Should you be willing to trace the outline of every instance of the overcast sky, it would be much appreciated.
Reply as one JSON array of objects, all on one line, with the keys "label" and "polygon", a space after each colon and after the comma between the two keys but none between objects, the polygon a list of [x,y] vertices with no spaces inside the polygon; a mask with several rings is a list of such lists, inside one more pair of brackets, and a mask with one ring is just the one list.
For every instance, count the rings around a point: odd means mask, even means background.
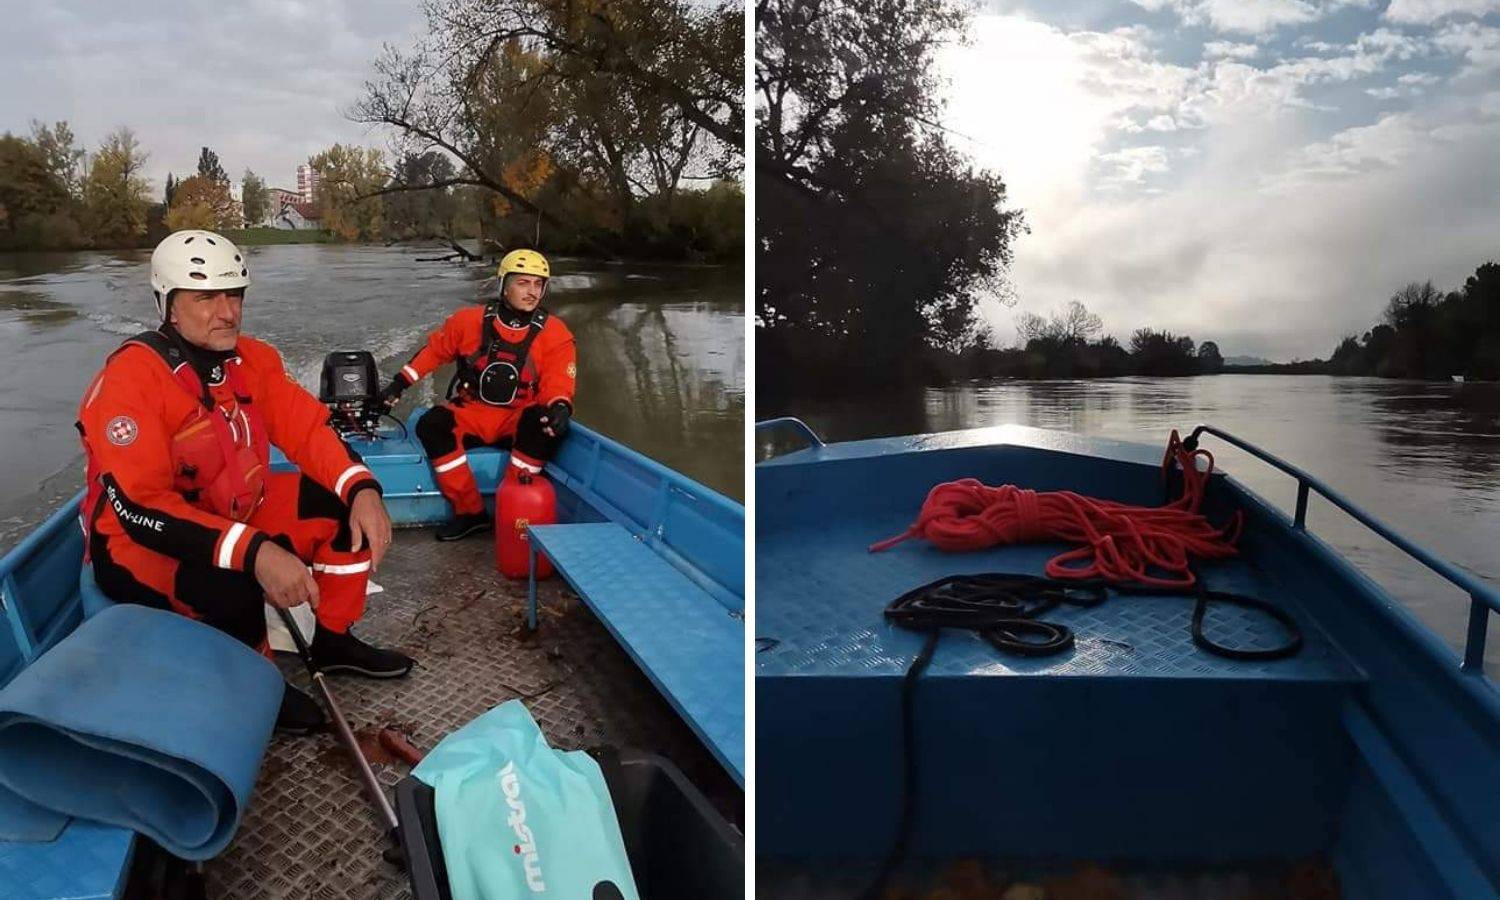
[{"label": "overcast sky", "polygon": [[131,127],[149,154],[148,173],[159,192],[167,172],[193,173],[202,145],[213,148],[227,172],[238,180],[247,166],[276,186],[295,188],[295,166],[337,141],[384,148],[388,135],[347,121],[341,113],[356,101],[384,42],[405,46],[425,31],[417,0],[237,0],[227,3],[187,3],[150,0],[50,0],[44,3],[7,3],[0,33],[0,132],[29,133],[31,120],[68,120],[86,148],[93,150],[105,134],[122,124]]},{"label": "overcast sky", "polygon": [[1048,312],[1075,298],[1103,316],[1106,330],[1124,339],[1137,326],[1150,325],[1217,341],[1225,355],[1252,354],[1277,359],[1327,357],[1343,333],[1361,333],[1375,323],[1389,295],[1407,281],[1431,279],[1442,289],[1454,288],[1484,260],[1500,260],[1500,0],[1101,0],[1066,4],[993,0],[973,25],[970,46],[946,51],[940,62],[951,83],[947,125],[966,136],[954,142],[1002,174],[1033,230],[1016,244],[1016,309],[986,308],[1003,341],[1012,341],[1017,311]]}]

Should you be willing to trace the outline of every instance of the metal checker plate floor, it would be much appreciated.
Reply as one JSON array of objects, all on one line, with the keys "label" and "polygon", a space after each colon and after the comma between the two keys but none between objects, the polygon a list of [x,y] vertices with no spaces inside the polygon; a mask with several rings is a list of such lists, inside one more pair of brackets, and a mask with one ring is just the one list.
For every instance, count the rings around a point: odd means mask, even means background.
[{"label": "metal checker plate floor", "polygon": [[[867,553],[869,544],[905,530],[911,518],[899,514],[827,523],[757,536],[756,666],[758,675],[893,676],[902,674],[921,648],[922,636],[885,623],[882,611],[891,600],[913,588],[953,574],[992,572],[1042,573],[1046,560],[1068,548],[1061,544],[1019,545],[969,553],[945,553],[915,539],[881,553]],[[946,629],[927,677],[1022,675],[1257,679],[1280,680],[1359,680],[1359,674],[1298,607],[1291,594],[1244,560],[1231,560],[1203,568],[1208,587],[1266,599],[1289,610],[1302,628],[1306,643],[1297,657],[1271,662],[1234,661],[1207,654],[1192,643],[1190,629],[1193,599],[1179,596],[1112,596],[1098,608],[1059,607],[1042,618],[1074,629],[1076,648],[1057,656],[1032,658],[1003,654],[972,633]],[[1206,635],[1219,643],[1242,648],[1277,646],[1285,639],[1277,622],[1253,611],[1217,603],[1204,618]]]},{"label": "metal checker plate floor", "polygon": [[[346,675],[329,679],[334,693],[354,731],[373,736],[382,725],[398,725],[419,748],[430,749],[446,734],[501,702],[523,698],[552,745],[566,750],[606,744],[658,752],[675,762],[732,824],[743,825],[743,794],[588,610],[556,579],[540,583],[541,629],[534,639],[520,639],[526,583],[505,583],[493,570],[493,542],[489,535],[454,543],[435,543],[429,529],[397,531],[391,551],[374,579],[385,591],[372,595],[364,618],[353,630],[374,643],[402,648],[419,661],[408,678],[381,682]],[[412,896],[405,872],[381,860],[384,832],[341,745],[330,732],[311,737],[273,737],[246,817],[231,847],[205,867],[211,898],[293,898],[313,900],[403,900]],[[376,763],[380,781],[390,790],[410,770],[403,763]],[[308,690],[308,679],[294,659],[278,661],[293,683]]]},{"label": "metal checker plate floor", "polygon": [[608,629],[625,643],[642,666],[712,746],[723,761],[742,779],[744,763],[744,624],[707,593],[614,522],[535,527],[531,533],[538,546],[558,563],[567,580],[595,605]]}]

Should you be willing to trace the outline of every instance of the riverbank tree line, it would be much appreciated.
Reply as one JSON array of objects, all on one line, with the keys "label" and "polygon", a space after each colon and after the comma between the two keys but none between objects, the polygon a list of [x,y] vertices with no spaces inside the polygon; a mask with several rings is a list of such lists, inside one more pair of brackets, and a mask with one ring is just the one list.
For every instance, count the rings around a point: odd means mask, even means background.
[{"label": "riverbank tree line", "polygon": [[1018,347],[994,348],[989,332],[981,332],[970,345],[955,353],[933,352],[928,359],[929,373],[938,380],[973,378],[1088,378],[1132,375],[1179,376],[1224,372],[1226,363],[1216,342],[1209,340],[1198,343],[1192,337],[1147,327],[1135,329],[1124,346],[1113,336],[1103,335],[1104,321],[1077,299],[1045,317],[1029,311],[1017,316]]},{"label": "riverbank tree line", "polygon": [[[319,175],[312,211],[320,226],[342,241],[482,239],[492,251],[528,244],[554,252],[639,258],[740,260],[744,247],[742,8],[731,0],[621,0],[607,4],[579,4],[566,0],[429,0],[424,5],[428,33],[409,48],[388,47],[374,63],[374,75],[347,114],[351,120],[383,129],[391,141],[384,149],[335,144],[307,160]],[[116,130],[92,153],[80,148],[66,121],[0,137],[0,249],[66,249],[148,246],[169,230],[186,227],[228,228],[264,220],[274,195],[263,174],[244,171],[242,201],[232,199],[229,175],[212,149],[203,148],[195,174],[169,175],[159,195],[142,175],[148,157],[129,128]]]},{"label": "riverbank tree line", "polygon": [[1446,380],[1458,374],[1468,380],[1500,380],[1500,264],[1489,260],[1479,266],[1458,288],[1444,292],[1430,281],[1410,283],[1395,292],[1387,302],[1380,322],[1360,336],[1346,335],[1324,365],[1331,374]]}]

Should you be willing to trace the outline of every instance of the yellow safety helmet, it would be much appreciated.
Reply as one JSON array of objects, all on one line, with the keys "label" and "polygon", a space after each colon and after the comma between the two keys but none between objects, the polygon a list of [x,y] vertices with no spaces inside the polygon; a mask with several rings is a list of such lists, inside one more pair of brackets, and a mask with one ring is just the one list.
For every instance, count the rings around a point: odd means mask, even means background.
[{"label": "yellow safety helmet", "polygon": [[550,267],[546,258],[535,250],[519,249],[507,253],[500,262],[497,276],[503,284],[507,276],[513,274],[526,274],[539,276],[543,278],[550,278]]}]

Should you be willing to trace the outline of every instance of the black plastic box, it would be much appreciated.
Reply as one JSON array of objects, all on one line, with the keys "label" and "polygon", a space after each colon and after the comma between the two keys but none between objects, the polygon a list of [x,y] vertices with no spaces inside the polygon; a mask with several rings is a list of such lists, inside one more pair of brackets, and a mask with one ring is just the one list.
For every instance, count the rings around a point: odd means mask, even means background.
[{"label": "black plastic box", "polygon": [[[658,755],[621,751],[614,766],[604,754],[597,753],[612,799],[641,900],[741,900],[744,895],[744,841],[673,764]],[[409,775],[396,786],[396,811],[415,900],[451,900],[434,811],[434,791],[424,783]]]}]

